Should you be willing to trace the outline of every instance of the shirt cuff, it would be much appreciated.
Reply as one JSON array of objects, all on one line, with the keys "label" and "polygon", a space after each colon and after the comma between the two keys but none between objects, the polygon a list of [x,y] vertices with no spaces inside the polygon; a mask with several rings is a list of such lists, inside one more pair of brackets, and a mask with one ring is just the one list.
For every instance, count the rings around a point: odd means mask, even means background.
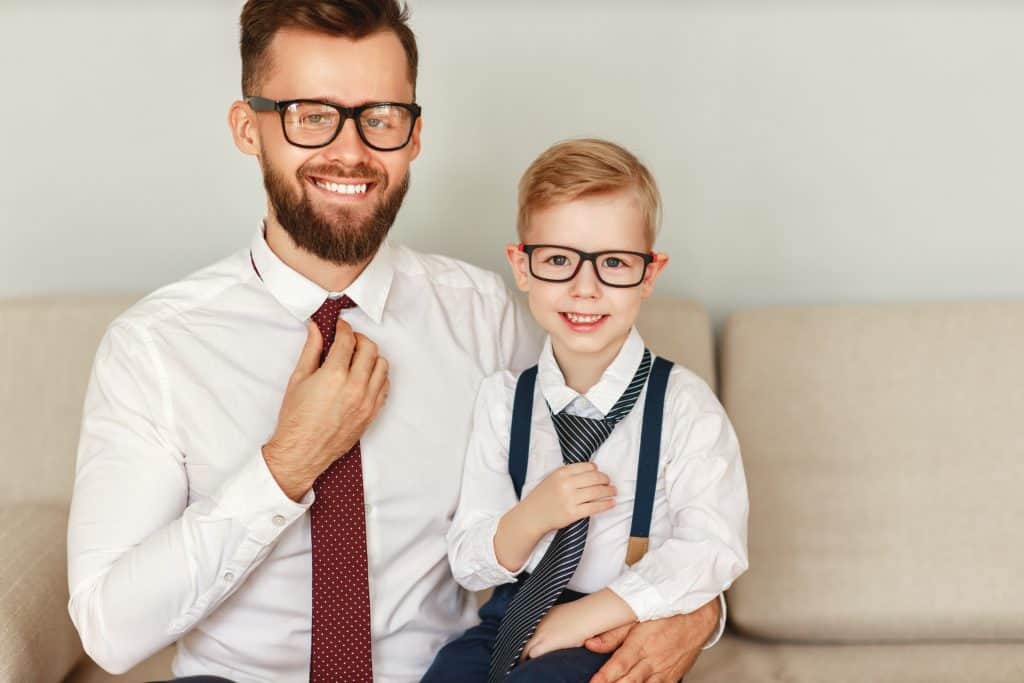
[{"label": "shirt cuff", "polygon": [[[665,609],[665,601],[655,588],[634,571],[626,570],[607,587],[625,601],[637,616],[638,621],[648,621],[673,616],[677,613]],[[702,648],[706,650],[717,644],[724,632],[727,616],[727,611],[724,593],[720,593],[718,597],[720,605],[720,618],[715,632],[711,635]]]},{"label": "shirt cuff", "polygon": [[500,564],[496,556],[494,540],[502,517],[497,517],[480,524],[473,532],[472,544],[473,548],[470,558],[470,571],[480,581],[489,586],[495,586],[515,582],[517,576],[523,569],[525,565],[514,572],[508,570]]},{"label": "shirt cuff", "polygon": [[238,471],[224,482],[214,498],[218,509],[226,516],[244,526],[251,537],[263,544],[270,544],[286,529],[309,509],[314,498],[312,489],[298,502],[292,500],[283,492],[267,466],[261,449]]},{"label": "shirt cuff", "polygon": [[702,648],[702,650],[706,650],[716,645],[724,633],[727,619],[727,609],[725,596],[724,592],[719,594],[720,610],[720,617],[717,629],[708,640]]}]

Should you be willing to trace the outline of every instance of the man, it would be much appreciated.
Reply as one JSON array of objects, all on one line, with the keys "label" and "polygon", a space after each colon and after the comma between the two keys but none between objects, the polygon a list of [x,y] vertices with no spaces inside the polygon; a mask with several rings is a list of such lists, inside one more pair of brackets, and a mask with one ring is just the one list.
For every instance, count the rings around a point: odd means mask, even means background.
[{"label": "man", "polygon": [[[100,344],[87,396],[69,529],[70,612],[88,653],[109,671],[121,672],[176,641],[175,676],[215,675],[236,681],[417,681],[443,643],[473,621],[473,602],[450,578],[443,536],[455,505],[473,398],[481,378],[502,367],[520,368],[536,353],[537,341],[496,276],[452,259],[421,255],[384,241],[409,184],[409,166],[419,153],[422,123],[415,101],[417,51],[405,12],[392,0],[249,0],[242,12],[243,95],[228,116],[237,147],[260,162],[268,199],[267,214],[250,247],[146,298],[115,321]],[[717,602],[689,616],[620,629],[588,645],[609,650],[623,644],[595,680],[669,680],[685,672],[720,619]]]}]

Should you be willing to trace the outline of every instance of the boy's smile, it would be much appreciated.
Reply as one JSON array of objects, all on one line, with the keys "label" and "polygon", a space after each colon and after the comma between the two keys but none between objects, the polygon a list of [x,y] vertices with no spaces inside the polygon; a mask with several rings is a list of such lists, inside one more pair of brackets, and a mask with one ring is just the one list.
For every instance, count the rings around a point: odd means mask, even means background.
[{"label": "boy's smile", "polygon": [[[551,335],[552,348],[570,386],[580,391],[570,380],[575,368],[589,368],[584,374],[595,381],[616,356],[634,324],[642,301],[650,295],[656,279],[668,260],[664,254],[655,254],[641,283],[634,287],[613,287],[600,282],[593,261],[582,261],[574,278],[564,282],[549,282],[535,277],[530,270],[530,256],[514,245],[506,250],[519,289],[528,293],[530,309],[537,322]],[[526,241],[533,244],[558,245],[586,252],[616,251],[646,253],[651,250],[645,235],[645,220],[632,191],[618,191],[613,193],[585,196],[538,209],[531,214]],[[535,273],[543,260],[561,259],[536,250],[532,255]],[[602,256],[602,269],[626,266],[620,260]]]}]

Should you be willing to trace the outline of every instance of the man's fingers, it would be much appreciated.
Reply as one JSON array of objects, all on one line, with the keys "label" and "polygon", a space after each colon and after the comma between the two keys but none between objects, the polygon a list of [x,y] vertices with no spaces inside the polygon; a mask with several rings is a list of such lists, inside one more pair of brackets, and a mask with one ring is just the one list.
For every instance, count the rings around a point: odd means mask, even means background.
[{"label": "man's fingers", "polygon": [[336,334],[333,342],[324,361],[324,366],[347,375],[356,344],[356,336],[349,324],[339,317],[336,327]]},{"label": "man's fingers", "polygon": [[316,324],[311,321],[307,321],[307,338],[290,379],[290,384],[297,383],[312,374],[319,366],[319,359],[323,344],[322,336]]},{"label": "man's fingers", "polygon": [[388,373],[389,365],[386,359],[378,356],[375,361],[370,376],[368,383],[368,395],[372,397],[377,397],[381,392],[388,377]]},{"label": "man's fingers", "polygon": [[619,647],[624,641],[634,624],[627,624],[598,635],[592,638],[588,639],[585,643],[586,648],[594,652],[605,653],[611,652]]},{"label": "man's fingers", "polygon": [[378,349],[376,344],[364,335],[355,333],[355,347],[350,366],[350,380],[361,384],[368,385],[372,373],[378,356]]}]

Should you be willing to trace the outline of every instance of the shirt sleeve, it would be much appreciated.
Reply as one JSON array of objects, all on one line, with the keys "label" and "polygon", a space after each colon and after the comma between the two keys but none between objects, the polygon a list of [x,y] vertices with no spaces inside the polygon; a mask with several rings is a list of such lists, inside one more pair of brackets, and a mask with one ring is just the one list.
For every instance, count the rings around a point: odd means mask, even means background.
[{"label": "shirt sleeve", "polygon": [[[664,480],[671,522],[671,536],[614,580],[609,587],[627,602],[641,621],[692,612],[711,600],[717,599],[748,566],[746,539],[747,533],[748,496],[737,438],[724,410],[708,386],[687,371],[677,367],[673,374],[666,400],[666,431],[663,435],[661,456],[664,461]],[[723,600],[722,623],[725,615]]]},{"label": "shirt sleeve", "polygon": [[69,612],[88,654],[107,671],[121,673],[178,639],[231,595],[268,553],[282,532],[305,513],[312,501],[312,493],[297,504],[281,491],[256,445],[247,461],[209,498],[189,505],[189,483],[182,453],[174,446],[170,409],[160,365],[143,331],[114,323],[100,343],[86,396],[68,531]]},{"label": "shirt sleeve", "polygon": [[508,436],[511,417],[510,398],[515,381],[509,372],[501,372],[484,379],[478,394],[474,409],[473,422],[465,462],[458,506],[447,535],[448,555],[455,580],[468,590],[475,591],[514,581],[521,568],[512,572],[500,565],[495,555],[494,538],[501,517],[518,503],[508,469]]},{"label": "shirt sleeve", "polygon": [[523,298],[508,289],[504,289],[499,326],[499,341],[501,350],[500,365],[499,369],[507,369],[517,376],[519,372],[536,363],[544,340],[544,333],[531,316]]}]

